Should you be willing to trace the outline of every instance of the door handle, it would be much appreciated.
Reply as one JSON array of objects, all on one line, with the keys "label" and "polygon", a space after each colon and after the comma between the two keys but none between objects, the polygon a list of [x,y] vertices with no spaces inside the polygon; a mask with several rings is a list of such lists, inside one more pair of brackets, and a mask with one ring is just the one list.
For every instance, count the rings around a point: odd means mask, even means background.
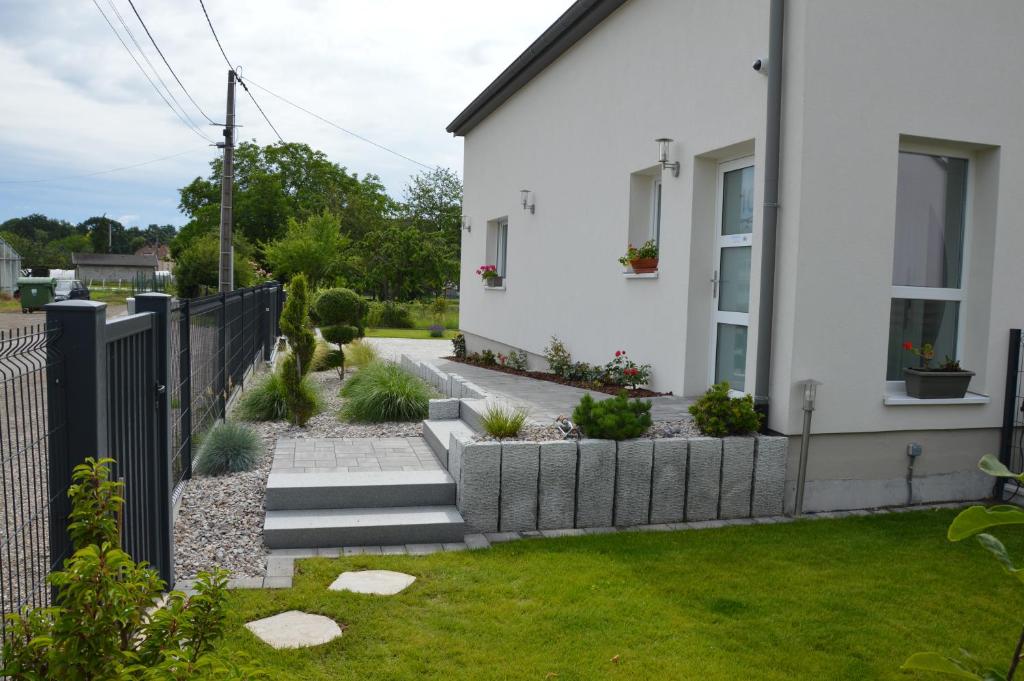
[{"label": "door handle", "polygon": [[712,296],[714,300],[717,296],[720,280],[719,281],[718,271],[714,270],[713,277],[709,280],[713,285],[713,292]]}]

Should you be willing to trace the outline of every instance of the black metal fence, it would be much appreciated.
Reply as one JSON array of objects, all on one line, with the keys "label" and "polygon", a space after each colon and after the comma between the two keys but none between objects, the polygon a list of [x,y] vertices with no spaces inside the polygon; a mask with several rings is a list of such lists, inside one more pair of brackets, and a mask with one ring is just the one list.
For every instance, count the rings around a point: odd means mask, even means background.
[{"label": "black metal fence", "polygon": [[170,584],[174,578],[172,511],[174,498],[191,475],[195,437],[225,415],[227,404],[257,363],[270,358],[276,338],[283,291],[275,282],[226,294],[179,301],[160,293],[137,295],[134,314],[107,321],[105,304],[75,300],[47,306],[47,324],[0,334],[0,480],[3,510],[0,543],[0,587],[2,614],[47,603],[50,595],[45,576],[69,556],[67,491],[73,467],[88,457],[110,457],[116,460],[115,475],[126,482],[123,545],[136,559],[149,561]]},{"label": "black metal fence", "polygon": [[1000,460],[1015,472],[1024,471],[1024,341],[1021,329],[1012,329],[1010,332],[1004,404],[1003,423],[1001,437]]}]

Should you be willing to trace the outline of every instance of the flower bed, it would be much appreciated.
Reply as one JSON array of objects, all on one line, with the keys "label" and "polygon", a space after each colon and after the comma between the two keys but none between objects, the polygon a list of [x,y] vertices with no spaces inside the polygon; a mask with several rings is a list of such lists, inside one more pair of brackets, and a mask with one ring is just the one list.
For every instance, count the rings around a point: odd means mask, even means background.
[{"label": "flower bed", "polygon": [[624,389],[629,397],[654,397],[672,395],[672,392],[662,393],[643,388],[632,388],[581,381],[570,380],[549,372],[516,369],[498,364],[491,364],[453,356],[444,358],[450,361],[476,366],[495,371],[527,377],[598,392],[616,395]]}]

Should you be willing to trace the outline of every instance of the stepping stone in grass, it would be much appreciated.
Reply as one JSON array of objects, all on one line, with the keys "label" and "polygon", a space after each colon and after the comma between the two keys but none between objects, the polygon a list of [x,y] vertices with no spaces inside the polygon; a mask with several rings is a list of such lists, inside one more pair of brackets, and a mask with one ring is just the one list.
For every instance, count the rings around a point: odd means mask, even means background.
[{"label": "stepping stone in grass", "polygon": [[386,570],[367,570],[365,571],[356,571],[344,572],[329,586],[329,590],[336,591],[348,591],[365,594],[384,595],[396,595],[412,584],[417,578],[407,574]]},{"label": "stepping stone in grass", "polygon": [[256,636],[275,649],[289,649],[309,647],[324,644],[342,636],[342,630],[336,622],[327,617],[294,610],[251,622],[244,625]]}]

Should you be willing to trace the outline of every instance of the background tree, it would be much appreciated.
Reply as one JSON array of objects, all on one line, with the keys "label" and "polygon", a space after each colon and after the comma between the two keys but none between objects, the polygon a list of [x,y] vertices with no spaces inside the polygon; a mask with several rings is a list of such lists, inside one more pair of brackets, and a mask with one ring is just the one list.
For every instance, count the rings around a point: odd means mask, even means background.
[{"label": "background tree", "polygon": [[79,224],[79,228],[87,230],[91,242],[93,253],[104,253],[125,254],[131,252],[131,246],[130,237],[122,223],[105,216],[91,217]]},{"label": "background tree", "polygon": [[304,274],[310,285],[315,288],[335,281],[344,274],[349,239],[341,234],[339,219],[327,211],[300,221],[290,217],[283,237],[263,247],[264,257],[277,278],[287,281],[300,274]]},{"label": "background tree", "polygon": [[[176,257],[174,271],[177,296],[184,298],[196,297],[217,290],[219,282],[220,243],[217,234],[207,234],[196,239]],[[235,241],[234,268],[234,284],[235,288],[251,286],[256,282],[256,273],[250,258],[251,248],[240,239]]]},{"label": "background tree", "polygon": [[427,234],[436,233],[449,248],[454,259],[459,258],[461,239],[461,225],[463,190],[461,181],[451,169],[437,168],[430,171],[420,173],[412,177],[404,192],[404,200],[401,205],[400,216],[408,224]]}]

